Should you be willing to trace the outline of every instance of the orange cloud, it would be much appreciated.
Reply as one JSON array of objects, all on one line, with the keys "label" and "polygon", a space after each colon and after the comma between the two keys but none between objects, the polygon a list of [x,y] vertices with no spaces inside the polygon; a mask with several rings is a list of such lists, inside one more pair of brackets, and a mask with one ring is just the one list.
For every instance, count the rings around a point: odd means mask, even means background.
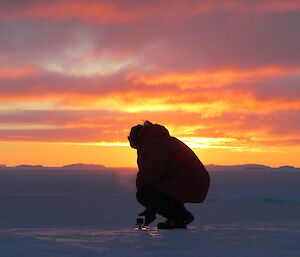
[{"label": "orange cloud", "polygon": [[287,0],[283,1],[279,0],[269,0],[265,1],[258,1],[255,7],[255,11],[258,13],[268,13],[272,12],[274,13],[298,11],[300,10],[300,3],[299,1],[291,0]]},{"label": "orange cloud", "polygon": [[121,23],[130,21],[132,18],[132,16],[116,6],[108,2],[104,3],[92,1],[87,1],[77,0],[73,1],[65,0],[60,1],[40,1],[33,4],[24,5],[19,7],[13,8],[8,8],[6,11],[4,7],[0,13],[0,18],[4,19],[19,18],[47,19],[51,21],[67,20],[76,19],[80,19],[88,21],[104,23]]},{"label": "orange cloud", "polygon": [[207,1],[203,0],[197,1],[172,1],[172,4],[160,0],[148,2],[138,1],[133,3],[130,1],[95,1],[89,0],[85,1],[81,0],[55,0],[51,1],[35,1],[31,3],[25,3],[18,5],[8,3],[3,5],[0,12],[0,19],[29,19],[44,19],[52,21],[56,21],[77,19],[90,22],[94,22],[106,24],[123,23],[130,23],[139,21],[150,22],[162,21],[169,22],[187,20],[199,16],[216,14],[224,12],[235,14],[277,13],[279,12],[300,11],[300,5],[297,1],[289,0],[284,1],[276,0],[264,0],[256,2],[248,0],[241,1],[239,0],[231,0],[223,1],[215,0]]},{"label": "orange cloud", "polygon": [[[253,69],[225,69],[180,73],[166,73],[150,75],[139,75],[133,76],[126,75],[95,78],[83,78],[75,79],[71,77],[48,76],[29,79],[12,79],[11,84],[6,80],[7,87],[0,87],[0,97],[3,102],[16,103],[22,101],[30,102],[43,99],[53,101],[61,107],[81,109],[91,108],[104,110],[125,111],[131,113],[150,111],[162,111],[179,110],[196,113],[201,113],[207,116],[215,116],[228,111],[237,109],[241,112],[265,113],[275,110],[296,110],[300,108],[300,92],[293,88],[293,99],[288,90],[281,90],[281,87],[275,87],[272,91],[272,85],[264,84],[270,79],[284,78],[288,76],[299,76],[299,68],[271,67],[262,67]],[[31,72],[29,68],[27,76]]]},{"label": "orange cloud", "polygon": [[0,65],[0,79],[19,79],[36,77],[39,73],[39,71],[35,68],[26,66],[12,67],[14,68],[1,67]]},{"label": "orange cloud", "polygon": [[238,69],[234,68],[230,69],[225,68],[218,70],[203,71],[203,70],[191,72],[182,73],[174,73],[158,74],[147,76],[143,75],[135,79],[134,78],[134,83],[155,86],[177,86],[182,89],[197,88],[217,88],[230,85],[234,83],[242,82],[247,81],[248,83],[254,81],[258,79],[272,77],[277,77],[293,73],[300,73],[300,68],[293,67],[293,68],[278,67],[274,66],[267,67],[262,67],[250,69]]},{"label": "orange cloud", "polygon": [[[38,163],[44,163],[52,158],[46,158],[48,150],[53,147],[68,147],[68,156],[75,148],[86,149],[89,153],[92,149],[99,154],[100,148],[104,153],[111,152],[102,163],[116,166],[120,165],[118,160],[112,160],[111,156],[115,156],[116,150],[122,148],[124,152],[122,156],[126,156],[127,162],[134,164],[135,157],[130,155],[131,151],[128,146],[127,137],[131,126],[141,123],[146,119],[166,126],[170,131],[171,135],[178,137],[193,148],[204,157],[204,161],[214,163],[223,163],[225,155],[228,159],[226,163],[235,163],[235,156],[239,153],[245,153],[250,159],[251,153],[255,153],[253,161],[261,154],[267,158],[275,153],[282,154],[288,149],[293,149],[299,146],[300,140],[298,131],[300,130],[300,118],[299,111],[285,111],[279,112],[275,110],[264,114],[254,113],[250,110],[246,113],[241,113],[238,108],[213,116],[207,117],[203,112],[189,112],[176,110],[129,113],[124,111],[119,111],[79,110],[73,109],[63,110],[57,108],[50,110],[22,110],[6,110],[0,111],[0,141],[17,152],[20,147],[29,145],[25,142],[38,142],[34,144],[43,145],[44,159],[39,159]],[[53,154],[57,157],[56,163],[62,162],[66,159],[56,155],[61,151],[57,151]],[[82,160],[81,154],[77,153],[72,159]],[[290,163],[291,158],[281,159],[281,164],[286,164],[287,159]],[[27,163],[32,161],[33,156],[28,155]],[[206,154],[211,152],[211,156],[207,159]],[[5,161],[19,161],[9,158]],[[98,157],[93,157],[94,162],[98,161]],[[128,158],[133,161],[128,162]],[[30,153],[29,148],[26,152]]]},{"label": "orange cloud", "polygon": [[196,113],[175,111],[128,113],[123,111],[105,111],[87,110],[83,111],[77,110],[46,110],[32,111],[4,111],[0,112],[0,140],[24,141],[75,142],[101,142],[108,145],[117,144],[126,144],[130,128],[137,123],[142,123],[145,118],[164,125],[170,130],[171,134],[181,138],[185,141],[191,144],[206,147],[220,147],[227,148],[263,146],[265,142],[268,146],[273,139],[273,145],[288,144],[297,145],[299,138],[298,132],[300,128],[300,118],[299,111],[292,112],[288,111],[277,112],[275,111],[264,114],[246,113],[241,113],[236,110],[220,114],[213,117],[208,117],[202,113]]}]

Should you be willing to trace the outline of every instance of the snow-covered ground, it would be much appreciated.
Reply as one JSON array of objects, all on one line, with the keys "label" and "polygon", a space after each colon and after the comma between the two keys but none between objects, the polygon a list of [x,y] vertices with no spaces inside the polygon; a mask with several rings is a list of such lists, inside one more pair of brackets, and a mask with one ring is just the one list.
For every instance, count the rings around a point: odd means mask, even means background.
[{"label": "snow-covered ground", "polygon": [[156,230],[154,226],[163,218],[157,219],[149,231],[133,231],[136,215],[143,208],[135,202],[134,174],[127,171],[93,170],[76,169],[72,170],[52,169],[16,169],[0,168],[0,257],[42,257],[127,256],[164,256],[243,257],[300,257],[300,171],[279,170],[245,171],[214,171],[210,172],[212,180],[211,188],[206,202],[202,204],[188,204],[187,206],[197,218],[187,230]]}]

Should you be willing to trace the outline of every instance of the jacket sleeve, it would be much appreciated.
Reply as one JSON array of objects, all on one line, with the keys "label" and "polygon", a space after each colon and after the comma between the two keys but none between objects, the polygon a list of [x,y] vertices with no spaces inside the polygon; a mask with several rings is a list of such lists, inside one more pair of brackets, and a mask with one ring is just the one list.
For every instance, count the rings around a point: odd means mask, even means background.
[{"label": "jacket sleeve", "polygon": [[154,185],[158,181],[164,177],[166,173],[169,156],[169,153],[164,149],[158,145],[154,142],[146,143],[138,153],[138,163],[139,171],[137,175],[136,182],[137,189],[150,185]]}]

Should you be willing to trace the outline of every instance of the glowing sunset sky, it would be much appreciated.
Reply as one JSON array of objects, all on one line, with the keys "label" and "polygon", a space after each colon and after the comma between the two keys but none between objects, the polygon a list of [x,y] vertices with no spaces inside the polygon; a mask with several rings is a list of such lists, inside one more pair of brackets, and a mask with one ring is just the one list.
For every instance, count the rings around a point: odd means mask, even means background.
[{"label": "glowing sunset sky", "polygon": [[130,0],[109,1],[83,0],[11,0],[0,3],[0,164],[15,165],[22,163],[52,165],[61,165],[71,163],[99,163],[109,166],[135,166],[136,152],[129,147],[127,137],[130,127],[147,119],[166,126],[172,135],[178,137],[191,146],[205,164],[228,164],[259,163],[273,166],[284,165],[300,166],[300,0],[213,0],[151,1]]}]

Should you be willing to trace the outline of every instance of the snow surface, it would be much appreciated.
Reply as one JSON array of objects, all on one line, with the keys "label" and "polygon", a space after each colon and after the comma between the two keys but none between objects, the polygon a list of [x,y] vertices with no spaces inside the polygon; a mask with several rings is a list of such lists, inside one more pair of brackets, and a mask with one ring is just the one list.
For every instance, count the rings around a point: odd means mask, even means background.
[{"label": "snow surface", "polygon": [[157,219],[149,231],[134,231],[134,225],[137,213],[143,209],[135,200],[134,171],[105,169],[99,170],[63,170],[42,168],[34,169],[18,169],[0,168],[0,257],[43,257],[144,256],[159,256],[248,257],[300,257],[300,171],[277,171],[219,171],[210,173],[212,181],[211,188],[206,202],[202,204],[188,204],[187,208],[195,214],[196,218],[188,229],[166,230],[156,230],[155,226],[162,218]]}]

